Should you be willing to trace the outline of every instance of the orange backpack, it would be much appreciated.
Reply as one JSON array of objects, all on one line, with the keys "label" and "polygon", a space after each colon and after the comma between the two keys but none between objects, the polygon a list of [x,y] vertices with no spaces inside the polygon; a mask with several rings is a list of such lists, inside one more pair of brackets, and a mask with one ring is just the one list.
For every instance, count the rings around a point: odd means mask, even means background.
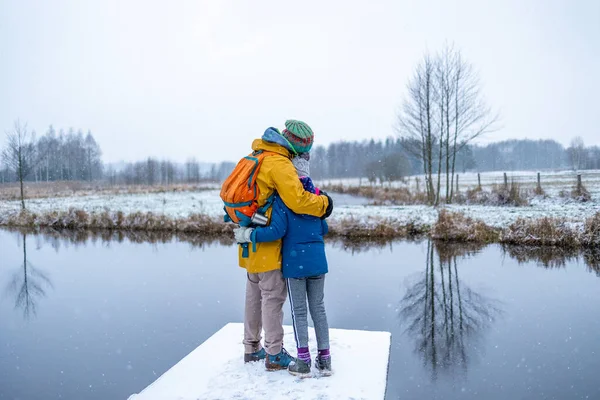
[{"label": "orange backpack", "polygon": [[241,159],[232,172],[222,185],[220,196],[224,203],[225,217],[225,222],[233,222],[243,226],[250,226],[253,215],[257,212],[264,213],[270,205],[271,201],[261,207],[258,204],[259,191],[256,181],[259,169],[265,157],[275,155],[275,153],[259,150]]}]

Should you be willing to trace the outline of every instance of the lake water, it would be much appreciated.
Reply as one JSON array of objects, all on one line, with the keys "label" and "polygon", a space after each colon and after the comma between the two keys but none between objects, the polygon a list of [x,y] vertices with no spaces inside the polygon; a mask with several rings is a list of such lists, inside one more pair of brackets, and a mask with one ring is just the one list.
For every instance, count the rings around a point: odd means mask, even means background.
[{"label": "lake water", "polygon": [[[326,285],[326,306],[331,327],[391,331],[392,343],[387,393],[389,399],[600,399],[600,386],[597,375],[600,370],[600,282],[597,258],[594,254],[580,255],[545,249],[487,247],[483,248],[433,244],[426,241],[345,246],[341,243],[328,243],[330,270]],[[243,321],[245,273],[236,266],[236,252],[230,243],[204,242],[200,238],[110,234],[68,233],[27,234],[0,230],[0,399],[80,399],[93,400],[124,399],[141,390],[229,321]],[[287,303],[285,324],[291,323]]]}]

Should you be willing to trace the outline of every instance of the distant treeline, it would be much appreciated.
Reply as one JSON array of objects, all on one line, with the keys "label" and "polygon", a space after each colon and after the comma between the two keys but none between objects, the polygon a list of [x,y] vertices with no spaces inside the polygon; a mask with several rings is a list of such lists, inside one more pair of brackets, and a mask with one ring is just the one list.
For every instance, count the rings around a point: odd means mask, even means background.
[{"label": "distant treeline", "polygon": [[111,184],[141,184],[152,185],[159,184],[166,185],[176,183],[221,182],[228,176],[235,166],[235,164],[230,162],[224,162],[217,164],[210,164],[208,168],[206,163],[201,163],[193,158],[182,164],[166,160],[159,160],[151,157],[143,161],[131,163],[127,163],[117,169],[111,165],[107,166],[104,176],[106,181]]},{"label": "distant treeline", "polygon": [[34,132],[27,131],[27,127],[17,122],[14,129],[9,134],[10,141],[6,148],[0,148],[0,183],[19,181],[19,168],[23,173],[23,181],[47,182],[58,181],[102,181],[113,184],[149,184],[196,183],[209,181],[222,182],[236,164],[229,162],[214,164],[202,163],[193,158],[184,163],[178,163],[167,160],[161,160],[151,157],[143,161],[116,164],[104,164],[101,158],[102,152],[89,129],[85,135],[82,130],[68,129],[67,134],[62,128],[58,132],[51,125],[45,134],[38,138]]},{"label": "distant treeline", "polygon": [[[481,145],[465,145],[457,154],[457,171],[506,171],[517,170],[600,169],[600,146],[585,147],[581,138],[575,138],[568,148],[553,140],[511,140]],[[311,172],[316,179],[362,177],[372,179],[376,177],[381,180],[394,180],[409,175],[423,173],[420,158],[411,153],[412,146],[408,139],[396,139],[390,138],[384,141],[338,142],[325,147],[317,146],[311,154]]]},{"label": "distant treeline", "polygon": [[483,146],[472,146],[472,152],[474,157],[475,167],[478,171],[494,171],[564,169],[582,170],[587,169],[600,169],[600,146],[585,147],[582,138],[574,138],[568,148],[553,140],[511,140],[494,143]]},{"label": "distant treeline", "polygon": [[[22,143],[23,154],[28,154],[22,159],[23,170],[27,171],[24,181],[68,181],[72,180],[103,181],[112,184],[148,184],[197,183],[207,181],[221,182],[231,171],[235,164],[231,162],[212,164],[199,161],[193,158],[184,163],[177,163],[167,160],[161,160],[151,157],[143,161],[117,164],[104,164],[101,158],[102,152],[91,132],[72,129],[56,131],[51,125],[45,134],[37,139],[34,131],[24,136],[29,139]],[[600,146],[586,147],[580,138],[575,138],[568,148],[553,140],[511,140],[481,145],[464,145],[457,154],[456,171],[493,171],[567,169],[600,169]],[[423,170],[420,158],[409,151],[415,148],[407,138],[389,138],[385,140],[372,140],[334,143],[326,147],[316,145],[311,154],[311,173],[315,179],[362,177],[373,181],[397,180],[412,174],[421,174]],[[7,158],[6,154],[17,156],[16,151],[4,151],[5,156],[0,165],[0,183],[18,181],[17,171]]]},{"label": "distant treeline", "polygon": [[88,181],[102,179],[103,167],[100,148],[89,130],[84,136],[83,131],[70,128],[66,133],[62,129],[57,132],[51,125],[46,134],[37,139],[35,132],[26,132],[26,126],[19,126],[20,135],[12,137],[14,141],[9,143],[6,149],[1,149],[3,155],[0,166],[0,182],[17,181],[17,171],[18,165],[22,165],[22,169],[28,171],[23,180],[34,181],[64,181],[79,180]]}]

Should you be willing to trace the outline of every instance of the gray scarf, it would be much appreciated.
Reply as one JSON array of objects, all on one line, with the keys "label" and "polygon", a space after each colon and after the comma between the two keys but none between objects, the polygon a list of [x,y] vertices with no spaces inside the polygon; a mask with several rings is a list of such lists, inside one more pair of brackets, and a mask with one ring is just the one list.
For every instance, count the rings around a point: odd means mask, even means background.
[{"label": "gray scarf", "polygon": [[293,158],[292,162],[294,166],[295,167],[299,177],[303,177],[304,176],[309,177],[310,175],[310,164],[308,159],[303,155],[309,153],[305,153],[301,155]]}]

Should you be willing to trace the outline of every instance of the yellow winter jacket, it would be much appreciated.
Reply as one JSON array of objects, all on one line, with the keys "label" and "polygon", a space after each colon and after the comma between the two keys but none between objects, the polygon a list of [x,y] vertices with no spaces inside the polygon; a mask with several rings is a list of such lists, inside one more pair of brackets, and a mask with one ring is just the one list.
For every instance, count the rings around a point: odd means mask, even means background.
[{"label": "yellow winter jacket", "polygon": [[[251,146],[254,151],[260,150],[272,152],[277,154],[265,157],[259,170],[256,181],[260,192],[258,200],[259,206],[263,206],[275,190],[289,209],[298,214],[306,214],[319,217],[325,214],[328,204],[328,199],[324,196],[318,196],[304,190],[303,186],[298,177],[296,170],[291,161],[292,156],[288,150],[277,144],[264,141],[256,138]],[[256,252],[252,248],[250,244],[249,255],[246,259],[242,257],[242,247],[239,245],[239,265],[250,273],[262,273],[281,268],[281,240],[273,242],[256,244]],[[267,215],[270,219],[272,209],[268,209]]]}]

